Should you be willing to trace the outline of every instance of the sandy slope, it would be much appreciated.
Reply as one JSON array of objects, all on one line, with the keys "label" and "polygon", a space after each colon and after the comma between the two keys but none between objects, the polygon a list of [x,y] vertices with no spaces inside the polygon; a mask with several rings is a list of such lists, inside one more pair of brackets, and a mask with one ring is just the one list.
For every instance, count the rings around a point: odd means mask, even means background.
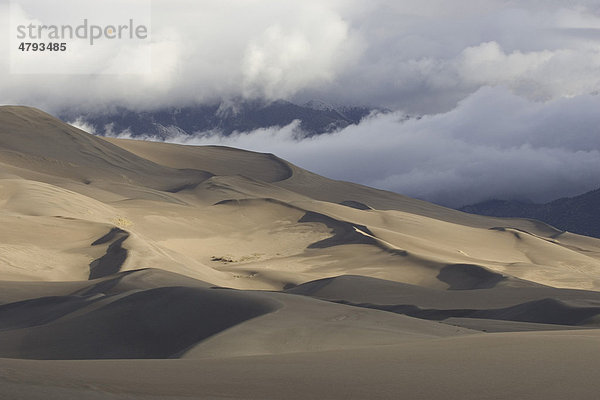
[{"label": "sandy slope", "polygon": [[0,360],[0,384],[5,395],[12,399],[280,399],[474,399],[594,399],[600,389],[600,382],[597,378],[597,361],[598,332],[572,332],[491,334],[461,337],[364,349],[203,360],[121,361],[70,362],[66,361],[53,362],[51,369],[44,363],[22,360]]},{"label": "sandy slope", "polygon": [[273,156],[221,147],[195,147],[94,137],[37,110],[25,107],[0,107],[0,387],[7,398],[231,398],[397,398],[557,398],[588,398],[599,389],[595,377],[600,307],[600,240],[569,234],[536,221],[488,218],[465,214],[389,192],[323,178]]}]

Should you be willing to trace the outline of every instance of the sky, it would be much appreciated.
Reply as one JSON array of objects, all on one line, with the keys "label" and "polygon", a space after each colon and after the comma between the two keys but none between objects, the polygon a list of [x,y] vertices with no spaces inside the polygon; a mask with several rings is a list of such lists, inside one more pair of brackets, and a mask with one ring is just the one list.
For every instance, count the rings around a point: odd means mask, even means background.
[{"label": "sky", "polygon": [[[294,133],[298,125],[241,133],[232,137],[176,138],[187,143],[204,144],[215,143],[274,153],[308,169],[332,178],[354,181],[455,207],[493,198],[515,199],[541,202],[600,188],[600,99],[600,2],[581,0],[452,0],[218,0],[155,0],[151,3],[151,69],[136,67],[136,58],[101,51],[100,68],[114,66],[110,73],[96,70],[93,75],[82,73],[23,74],[11,72],[7,60],[0,61],[0,104],[29,104],[51,112],[105,110],[117,106],[145,110],[239,98],[283,99],[298,102],[316,99],[336,104],[363,105],[389,108],[393,113],[372,116],[337,133],[299,141]],[[114,73],[116,60],[135,67],[124,73]],[[8,18],[7,2],[1,2],[0,15],[4,24]],[[405,114],[420,117],[404,121]],[[0,41],[7,54],[8,41]]]}]

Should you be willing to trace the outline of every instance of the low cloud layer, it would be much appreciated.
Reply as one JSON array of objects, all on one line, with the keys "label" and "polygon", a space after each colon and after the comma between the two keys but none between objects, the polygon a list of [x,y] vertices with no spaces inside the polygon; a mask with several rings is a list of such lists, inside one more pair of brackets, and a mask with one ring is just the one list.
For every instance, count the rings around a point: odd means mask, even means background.
[{"label": "low cloud layer", "polygon": [[503,88],[482,88],[449,112],[407,120],[399,113],[377,115],[336,133],[298,140],[298,123],[281,128],[264,129],[225,137],[175,137],[169,141],[188,144],[218,144],[276,154],[298,165],[331,178],[353,181],[454,207],[465,205],[493,198],[526,200],[542,202],[591,190],[600,187],[600,95],[585,95],[539,103],[524,99]]}]

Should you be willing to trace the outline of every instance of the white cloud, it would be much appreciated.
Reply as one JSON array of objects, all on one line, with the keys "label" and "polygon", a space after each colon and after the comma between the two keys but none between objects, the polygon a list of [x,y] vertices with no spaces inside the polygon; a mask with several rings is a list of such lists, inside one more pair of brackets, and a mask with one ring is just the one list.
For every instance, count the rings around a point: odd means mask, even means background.
[{"label": "white cloud", "polygon": [[84,131],[92,134],[96,134],[97,133],[95,129],[92,125],[89,124],[80,117],[73,121],[69,122],[68,123],[73,126]]},{"label": "white cloud", "polygon": [[[187,104],[241,96],[256,96],[304,101],[316,98],[339,103],[362,103],[403,109],[415,113],[429,113],[451,110],[459,101],[483,86],[503,85],[522,96],[538,99],[551,99],[600,91],[600,11],[596,1],[484,0],[475,2],[464,0],[399,1],[389,0],[219,0],[154,0],[152,4],[152,73],[139,75],[83,76],[64,75],[34,76],[9,75],[6,65],[0,65],[0,103],[20,103],[38,106],[53,112],[66,108],[99,109],[112,106],[124,106],[138,109]],[[6,20],[7,8],[4,4],[0,9],[0,15]],[[130,57],[132,69],[138,62]]]},{"label": "white cloud", "polygon": [[265,97],[269,99],[285,98],[291,96],[300,88],[306,88],[330,82],[334,77],[341,60],[347,57],[344,50],[354,50],[347,47],[348,33],[348,25],[335,14],[324,14],[316,9],[316,15],[292,30],[278,24],[270,26],[257,38],[249,43],[245,50],[243,62],[243,93],[249,97]]}]

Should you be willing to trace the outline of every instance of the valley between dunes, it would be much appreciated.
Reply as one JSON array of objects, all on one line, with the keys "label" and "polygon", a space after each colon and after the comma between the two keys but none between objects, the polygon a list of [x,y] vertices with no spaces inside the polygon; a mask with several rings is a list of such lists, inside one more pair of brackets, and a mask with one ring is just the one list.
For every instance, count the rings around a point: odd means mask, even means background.
[{"label": "valley between dunes", "polygon": [[467,214],[389,192],[321,177],[272,155],[214,146],[191,146],[95,137],[32,107],[1,106],[0,117],[0,399],[435,399],[590,399],[600,392],[598,348],[600,343],[600,240],[563,232],[534,220],[491,218]]}]

